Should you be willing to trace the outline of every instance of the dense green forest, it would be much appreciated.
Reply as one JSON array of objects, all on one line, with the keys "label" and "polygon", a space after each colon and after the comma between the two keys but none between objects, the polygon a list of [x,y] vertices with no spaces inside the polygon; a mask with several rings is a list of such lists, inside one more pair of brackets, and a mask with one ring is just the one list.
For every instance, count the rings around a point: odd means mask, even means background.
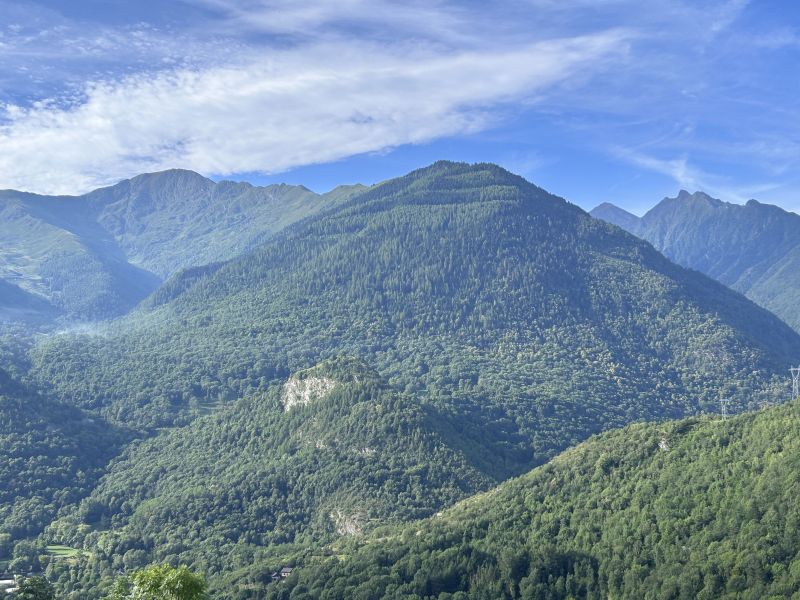
[{"label": "dense green forest", "polygon": [[350,598],[354,599],[405,598],[432,599],[591,598],[760,599],[797,597],[800,584],[800,405],[794,403],[725,421],[707,417],[657,424],[640,424],[597,436],[527,474],[429,519],[401,527],[384,527],[362,540],[341,542],[332,547],[328,557],[312,557],[287,580],[268,587],[268,598],[286,600]]},{"label": "dense green forest", "polygon": [[174,280],[150,303],[100,336],[59,336],[41,343],[33,354],[35,378],[55,394],[116,421],[148,428],[185,423],[218,404],[261,391],[292,373],[328,357],[346,354],[362,358],[403,390],[423,394],[445,410],[475,411],[482,427],[501,429],[519,455],[510,457],[509,472],[526,468],[595,431],[636,420],[714,410],[723,385],[741,409],[782,394],[768,385],[776,373],[782,381],[790,360],[800,353],[800,338],[772,315],[704,276],[676,267],[644,243],[494,165],[438,164],[364,191],[336,209],[304,221],[239,259]]},{"label": "dense green forest", "polygon": [[64,544],[88,551],[92,557],[78,582],[70,571],[50,572],[68,591],[86,586],[81,597],[96,598],[97,574],[109,575],[118,569],[138,569],[154,561],[194,565],[213,575],[251,564],[267,555],[292,557],[310,544],[361,533],[379,523],[417,520],[497,482],[473,466],[455,446],[466,444],[451,425],[410,398],[389,389],[371,369],[351,359],[337,359],[294,375],[284,386],[245,400],[189,426],[132,445],[110,466],[106,477],[77,509],[54,523],[42,538],[46,544]]},{"label": "dense green forest", "polygon": [[650,242],[667,257],[681,265],[698,270],[745,294],[754,301],[773,312],[800,332],[800,215],[752,199],[744,205],[724,202],[701,192],[691,194],[683,191],[675,198],[666,198],[640,218],[607,203],[594,209],[591,214],[621,227]]},{"label": "dense green forest", "polygon": [[[34,393],[0,370],[0,541],[0,562],[20,557],[13,553],[13,541],[37,534],[63,510],[78,501],[93,488],[102,474],[107,463],[130,438],[128,434],[94,416],[89,415],[73,407],[53,402]],[[3,354],[5,360],[14,360],[7,354]]]},{"label": "dense green forest", "polygon": [[[66,599],[99,599],[120,576],[156,561],[186,566],[208,576],[217,598],[248,598],[264,587],[306,593],[292,584],[271,586],[271,573],[282,566],[318,564],[322,554],[348,555],[348,539],[432,515],[461,500],[530,470],[598,432],[634,423],[718,412],[720,397],[730,397],[734,413],[787,399],[786,370],[800,355],[800,337],[779,319],[717,282],[669,262],[650,245],[494,165],[441,163],[373,187],[340,189],[331,204],[234,259],[178,272],[127,317],[84,332],[10,337],[0,342],[1,357],[33,400],[58,408],[27,411],[43,423],[23,423],[55,457],[65,455],[73,474],[42,513],[30,510],[27,496],[8,500],[16,528],[0,528],[9,558],[42,570]],[[92,464],[75,471],[74,460],[86,453]],[[54,429],[43,421],[45,412],[60,421]]]}]

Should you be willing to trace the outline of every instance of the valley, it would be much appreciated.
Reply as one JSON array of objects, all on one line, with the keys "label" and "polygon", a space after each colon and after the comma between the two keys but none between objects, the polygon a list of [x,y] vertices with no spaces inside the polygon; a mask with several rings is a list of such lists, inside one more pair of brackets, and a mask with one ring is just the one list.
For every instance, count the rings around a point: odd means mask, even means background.
[{"label": "valley", "polygon": [[[111,321],[52,334],[25,334],[22,320],[6,333],[2,357],[11,377],[0,448],[7,465],[18,465],[19,436],[29,429],[41,432],[25,472],[13,467],[31,487],[22,497],[12,471],[5,479],[4,564],[40,572],[67,598],[103,598],[118,577],[158,563],[185,565],[206,575],[216,597],[249,598],[265,592],[281,597],[322,586],[332,598],[356,596],[362,584],[382,597],[468,593],[505,597],[535,594],[536,586],[562,590],[555,595],[636,597],[640,590],[582,547],[548,543],[546,554],[520,546],[514,558],[468,545],[437,546],[454,560],[446,576],[411,558],[420,545],[400,551],[393,540],[385,546],[397,570],[408,560],[420,565],[413,582],[398,572],[341,577],[325,556],[369,555],[385,540],[406,539],[417,523],[452,523],[449,516],[502,495],[527,495],[527,486],[570,463],[575,486],[550,486],[563,510],[586,493],[598,509],[632,502],[610,492],[624,483],[603,483],[605,502],[599,505],[589,481],[630,473],[615,466],[645,460],[656,436],[674,453],[683,432],[719,428],[720,397],[728,398],[737,423],[791,410],[768,407],[788,401],[787,371],[800,354],[800,336],[777,317],[709,277],[673,264],[647,243],[495,165],[440,162],[374,186],[342,188],[334,200],[297,220],[273,213],[271,219],[287,224],[232,257],[220,249],[205,263],[178,270],[133,309]],[[191,174],[172,173],[145,180],[152,198],[177,193],[175,186],[212,185]],[[154,269],[174,253],[131,235],[126,248],[140,248],[137,263]],[[601,459],[569,461],[601,445],[612,458],[583,485],[584,467]],[[29,423],[12,411],[36,405],[59,424]],[[498,524],[520,517],[519,531],[532,526],[530,513],[500,513]],[[273,583],[273,574],[291,566],[295,571]],[[630,472],[634,488],[648,477]],[[492,521],[498,508],[480,509]],[[465,534],[440,531],[445,540]],[[308,590],[303,597],[327,597]]]}]

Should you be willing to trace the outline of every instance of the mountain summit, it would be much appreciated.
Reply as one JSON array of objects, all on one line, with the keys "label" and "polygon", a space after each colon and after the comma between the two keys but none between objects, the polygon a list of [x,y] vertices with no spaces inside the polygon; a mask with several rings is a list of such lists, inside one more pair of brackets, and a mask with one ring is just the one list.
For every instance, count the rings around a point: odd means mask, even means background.
[{"label": "mountain summit", "polygon": [[590,212],[593,216],[619,226],[651,243],[669,258],[682,265],[702,272],[742,293],[779,316],[800,331],[800,216],[777,207],[752,200],[745,205],[727,203],[699,192],[693,194],[683,191],[675,198],[666,198],[639,219],[612,205],[602,204]]},{"label": "mountain summit", "polygon": [[[37,360],[42,377],[63,393],[98,404],[113,414],[151,425],[184,418],[192,406],[240,394],[341,353],[360,357],[402,387],[434,395],[437,401],[461,413],[467,405],[506,441],[508,469],[538,461],[587,434],[630,420],[714,410],[723,381],[751,387],[785,370],[800,352],[800,338],[775,317],[710,279],[670,263],[650,245],[590,217],[579,208],[494,165],[440,162],[367,189],[335,208],[290,227],[254,250],[212,269],[177,277],[154,306],[129,317],[109,339],[87,341],[63,338],[40,348]],[[72,379],[69,363],[82,363],[81,378]],[[164,399],[148,405],[132,400],[141,396]],[[98,386],[114,371],[116,386]],[[740,395],[741,408],[754,397]],[[486,406],[496,406],[497,416],[485,412]],[[89,390],[104,388],[100,399]]]}]

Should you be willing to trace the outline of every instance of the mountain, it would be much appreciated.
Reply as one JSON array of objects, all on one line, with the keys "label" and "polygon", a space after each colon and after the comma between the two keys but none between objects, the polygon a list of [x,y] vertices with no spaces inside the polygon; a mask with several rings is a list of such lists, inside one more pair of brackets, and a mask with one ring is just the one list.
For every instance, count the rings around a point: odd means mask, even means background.
[{"label": "mountain", "polygon": [[608,202],[604,202],[593,209],[589,213],[594,217],[600,219],[618,226],[636,235],[641,219],[635,215]]},{"label": "mountain", "polygon": [[6,190],[0,193],[0,279],[47,300],[69,319],[87,320],[104,319],[125,313],[158,287],[161,281],[181,269],[229,259],[241,253],[287,225],[340,201],[359,190],[359,186],[346,186],[321,196],[301,186],[275,185],[263,187],[225,181],[216,183],[190,171],[173,170],[139,176],[79,197],[48,197]]},{"label": "mountain", "polygon": [[[93,209],[101,226],[113,236],[132,264],[165,278],[183,268],[227,260],[243,252],[283,227],[318,211],[328,204],[325,197],[314,193],[302,186],[278,185],[260,187],[228,181],[214,182],[191,171],[171,170],[165,172],[143,175],[88,194],[84,199]],[[331,197],[346,196],[353,191],[346,187],[331,193]]]},{"label": "mountain", "polygon": [[678,197],[665,199],[639,219],[607,203],[597,207],[591,214],[596,217],[615,224],[650,242],[670,259],[684,266],[701,271],[745,295],[776,314],[796,329],[800,331],[800,312],[797,308],[800,294],[800,215],[752,200],[743,206],[720,201],[700,192],[692,194],[682,190]]},{"label": "mountain", "polygon": [[89,208],[80,198],[57,197],[45,197],[3,190],[0,194],[0,238],[3,242],[0,252],[0,276],[5,282],[44,299],[67,316],[80,319],[105,318],[128,310],[158,285],[160,278],[128,263],[123,252],[109,234],[93,221]]},{"label": "mountain", "polygon": [[[800,589],[800,448],[797,433],[800,422],[800,406],[795,403],[723,421],[707,417],[657,424],[639,424],[595,437],[528,474],[468,500],[428,520],[399,527],[384,527],[362,540],[343,541],[307,560],[287,581],[268,585],[268,598],[417,598],[426,599],[507,598],[788,598]],[[263,580],[266,567],[248,575]],[[246,577],[237,582],[243,589],[249,582]]]},{"label": "mountain", "polygon": [[476,491],[525,472],[597,432],[635,422],[719,411],[719,397],[730,396],[734,412],[786,398],[786,369],[800,357],[800,337],[776,317],[714,280],[671,263],[649,244],[494,165],[441,162],[350,195],[340,203],[292,225],[235,259],[180,272],[135,311],[91,334],[49,335],[36,339],[25,376],[53,401],[69,403],[91,414],[138,430],[145,439],[129,445],[77,509],[64,509],[39,539],[42,544],[64,544],[88,553],[70,563],[48,563],[48,576],[80,594],[108,585],[115,570],[135,568],[152,559],[183,562],[210,574],[250,577],[252,565],[299,562],[334,538],[431,514]]},{"label": "mountain", "polygon": [[182,429],[175,429],[128,448],[82,505],[49,528],[46,541],[84,549],[92,556],[85,569],[63,570],[59,578],[64,591],[81,591],[87,599],[96,587],[98,573],[112,574],[122,556],[127,569],[163,561],[202,565],[208,574],[220,574],[235,564],[252,564],[267,556],[300,555],[311,545],[360,534],[378,523],[402,522],[424,517],[496,483],[467,462],[463,453],[448,444],[452,434],[428,407],[389,388],[373,370],[353,359],[339,358],[294,374],[268,393],[248,398]]},{"label": "mountain", "polygon": [[57,314],[55,308],[43,298],[34,294],[24,291],[15,285],[0,279],[0,322],[8,322],[48,320]]},{"label": "mountain", "polygon": [[43,340],[33,352],[33,376],[56,395],[122,423],[146,427],[180,424],[228,401],[255,393],[325,359],[346,353],[372,365],[398,389],[422,395],[445,411],[470,414],[476,430],[492,450],[485,453],[495,474],[519,472],[592,433],[639,419],[675,417],[700,411],[717,411],[719,394],[730,394],[739,408],[775,397],[770,380],[785,384],[786,368],[800,356],[800,337],[770,314],[705,276],[675,266],[642,241],[588,216],[584,211],[495,166],[443,162],[363,191],[342,205],[290,227],[247,254],[223,264],[178,276],[163,297],[109,328],[102,336],[57,336]]}]

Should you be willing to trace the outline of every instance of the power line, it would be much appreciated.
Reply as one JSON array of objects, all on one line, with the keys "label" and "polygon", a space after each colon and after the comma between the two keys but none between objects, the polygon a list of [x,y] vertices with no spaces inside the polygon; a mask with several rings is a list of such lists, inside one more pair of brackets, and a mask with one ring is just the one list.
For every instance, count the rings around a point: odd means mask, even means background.
[{"label": "power line", "polygon": [[792,377],[792,395],[791,400],[794,400],[800,397],[800,367],[794,367],[789,369]]}]

